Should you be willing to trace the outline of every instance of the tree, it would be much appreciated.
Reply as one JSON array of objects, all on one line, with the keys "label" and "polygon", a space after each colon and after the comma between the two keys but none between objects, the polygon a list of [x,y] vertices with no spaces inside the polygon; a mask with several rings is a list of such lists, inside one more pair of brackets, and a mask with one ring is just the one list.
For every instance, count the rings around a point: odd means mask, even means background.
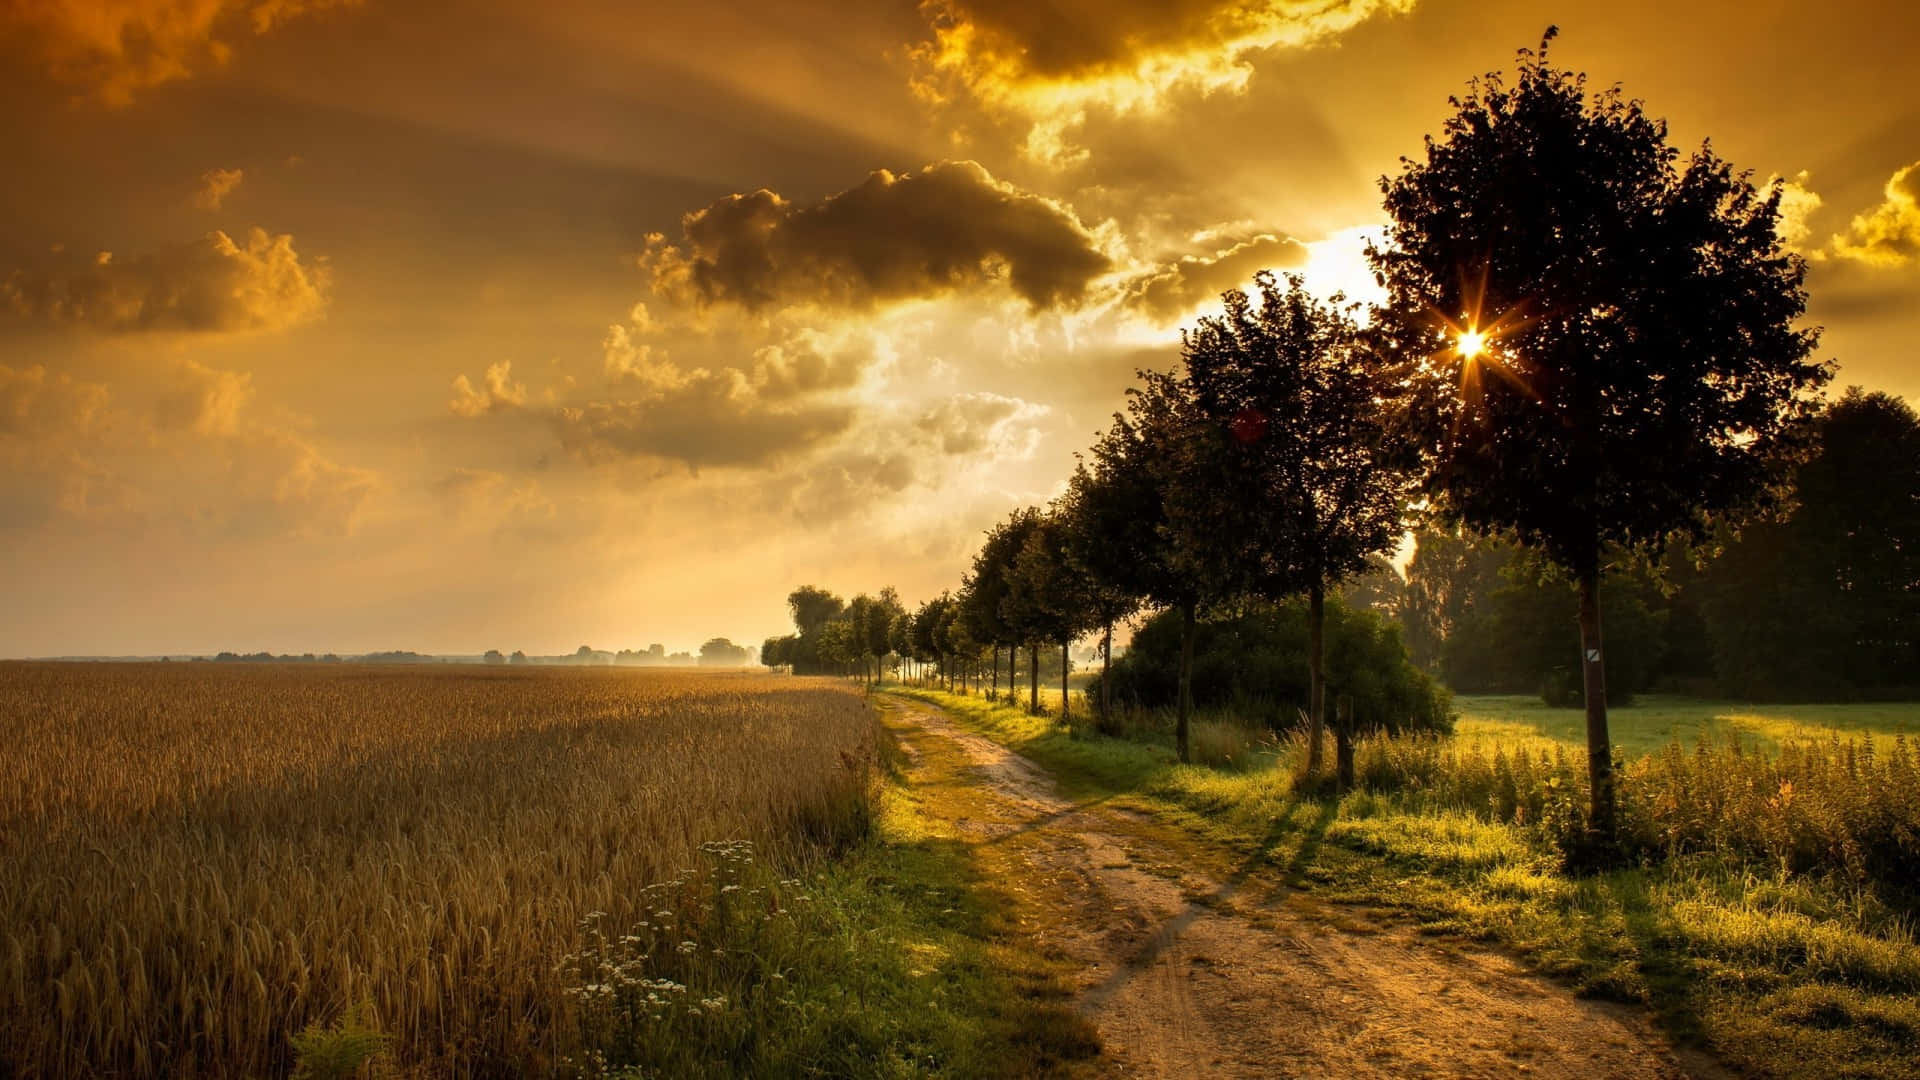
[{"label": "tree", "polygon": [[1017,559],[1037,521],[1037,511],[1029,506],[1011,512],[1009,517],[989,531],[964,581],[961,596],[972,610],[974,631],[994,650],[994,688],[997,692],[999,647],[1009,647],[1008,688],[1011,699],[1015,685],[1013,651],[1022,641],[1003,615],[1002,607],[1008,595]]},{"label": "tree", "polygon": [[788,595],[788,603],[796,628],[803,638],[817,633],[827,622],[841,614],[844,608],[842,600],[831,592],[812,586],[801,586]]},{"label": "tree", "polygon": [[872,600],[867,610],[862,629],[866,651],[875,657],[876,679],[884,675],[885,659],[892,651],[892,629],[895,618],[904,612],[896,590],[891,586],[885,586]]},{"label": "tree", "polygon": [[1471,612],[1475,603],[1503,584],[1502,572],[1514,552],[1511,547],[1452,528],[1423,528],[1415,532],[1415,551],[1408,562],[1399,615],[1408,649],[1415,662],[1431,671],[1439,669],[1444,644]]},{"label": "tree", "polygon": [[1063,532],[1063,554],[1068,565],[1081,580],[1089,623],[1102,629],[1101,648],[1102,673],[1100,707],[1102,718],[1111,716],[1110,682],[1105,676],[1111,670],[1113,625],[1131,615],[1140,605],[1136,576],[1135,523],[1152,514],[1153,493],[1146,485],[1135,483],[1105,467],[1089,468],[1084,460],[1079,463],[1056,512]]},{"label": "tree", "polygon": [[527,656],[523,651],[517,650],[510,655],[509,662],[512,664],[525,664],[530,663]]},{"label": "tree", "polygon": [[[1091,612],[1085,577],[1076,572],[1068,560],[1066,551],[1068,528],[1057,510],[1036,516],[1036,523],[1015,561],[1011,589],[1002,610],[1013,609],[1008,621],[1025,628],[1035,639],[1059,644],[1061,651],[1062,718],[1070,714],[1068,703],[1071,641],[1090,625]],[[1034,703],[1037,707],[1037,676]]]},{"label": "tree", "polygon": [[917,654],[930,659],[940,666],[942,676],[947,672],[942,639],[939,630],[942,622],[946,619],[952,602],[949,594],[944,593],[923,603],[913,616],[912,641]]},{"label": "tree", "polygon": [[751,654],[747,647],[734,644],[728,638],[717,637],[706,642],[699,649],[699,664],[703,666],[729,666],[734,667],[745,666],[749,661]]},{"label": "tree", "polygon": [[492,665],[506,664],[507,660],[506,656],[496,649],[488,649],[484,655],[483,659],[485,664]]},{"label": "tree", "polygon": [[1324,629],[1326,592],[1368,569],[1370,559],[1395,547],[1410,484],[1388,435],[1387,397],[1393,392],[1389,370],[1364,348],[1353,308],[1338,295],[1324,303],[1308,292],[1298,274],[1280,280],[1264,271],[1256,276],[1259,305],[1239,289],[1224,293],[1224,314],[1202,318],[1183,341],[1187,378],[1200,411],[1234,435],[1226,444],[1232,483],[1223,489],[1243,494],[1260,567],[1252,589],[1269,601],[1304,592],[1308,598],[1310,693],[1307,770],[1310,776],[1320,769],[1325,721]]},{"label": "tree", "polygon": [[793,645],[796,639],[791,635],[766,638],[762,644],[759,656],[760,663],[764,666],[775,669],[788,666],[792,663],[791,654]]},{"label": "tree", "polygon": [[894,614],[888,629],[888,648],[899,657],[903,669],[900,675],[902,679],[914,677],[910,666],[920,659],[912,641],[913,615],[901,607]]},{"label": "tree", "polygon": [[1200,615],[1245,593],[1252,549],[1244,493],[1227,490],[1226,444],[1232,435],[1201,413],[1188,382],[1170,372],[1139,371],[1140,385],[1129,389],[1127,407],[1090,451],[1095,470],[1126,486],[1139,516],[1118,525],[1113,540],[1132,556],[1125,589],[1151,606],[1180,612],[1184,645],[1180,655],[1175,747],[1180,761],[1190,761],[1191,681],[1194,640]]},{"label": "tree", "polygon": [[1425,492],[1448,521],[1513,538],[1567,570],[1577,583],[1591,794],[1589,826],[1602,849],[1613,846],[1614,792],[1606,709],[1598,585],[1608,544],[1655,553],[1675,534],[1701,536],[1714,516],[1739,520],[1767,502],[1828,369],[1809,360],[1818,332],[1794,327],[1805,308],[1804,261],[1782,246],[1776,230],[1780,190],[1762,193],[1704,145],[1681,168],[1662,124],[1615,90],[1589,94],[1585,78],[1548,66],[1549,30],[1538,54],[1523,51],[1513,86],[1494,73],[1473,84],[1421,161],[1382,181],[1390,233],[1368,256],[1389,295],[1375,322],[1381,346],[1404,362],[1406,434],[1424,472]]},{"label": "tree", "polygon": [[1913,660],[1920,655],[1920,416],[1901,399],[1851,388],[1819,418],[1814,455],[1796,471],[1794,511],[1782,521],[1756,523],[1727,541],[1724,553],[1706,568],[1694,590],[1700,595],[1716,678],[1725,692],[1756,698],[1849,698],[1911,691],[1920,680]]}]

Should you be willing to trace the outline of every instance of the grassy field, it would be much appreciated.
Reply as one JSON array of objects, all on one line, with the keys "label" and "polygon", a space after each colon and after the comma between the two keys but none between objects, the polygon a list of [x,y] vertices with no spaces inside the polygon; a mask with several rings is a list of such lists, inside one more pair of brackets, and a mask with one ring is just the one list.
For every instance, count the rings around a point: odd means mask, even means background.
[{"label": "grassy field", "polygon": [[[1611,738],[1629,757],[1653,753],[1674,739],[1691,746],[1703,733],[1714,738],[1737,737],[1762,750],[1777,751],[1781,744],[1795,740],[1872,737],[1883,750],[1898,736],[1920,737],[1920,703],[1756,705],[1662,695],[1641,695],[1632,707],[1609,710]],[[1460,717],[1455,731],[1463,740],[1520,741],[1542,738],[1583,749],[1586,743],[1583,710],[1546,707],[1537,696],[1460,696],[1454,700]]]},{"label": "grassy field", "polygon": [[[1559,740],[1561,716],[1511,699],[1462,701],[1462,736],[1449,740],[1367,740],[1360,752],[1361,777],[1375,788],[1331,799],[1297,784],[1303,747],[1265,742],[1221,716],[1203,717],[1195,726],[1195,745],[1212,751],[1212,765],[1178,765],[1162,727],[1149,719],[1121,739],[967,696],[912,689],[971,725],[1052,767],[1083,797],[1116,796],[1189,824],[1196,836],[1231,844],[1277,865],[1292,866],[1321,894],[1410,918],[1434,932],[1498,942],[1587,994],[1642,1004],[1676,1037],[1753,1076],[1810,1077],[1920,1077],[1920,959],[1913,892],[1846,860],[1859,832],[1889,832],[1910,860],[1920,826],[1920,792],[1911,757],[1863,758],[1864,736],[1893,738],[1910,709],[1869,706],[1765,711],[1772,724],[1810,725],[1816,747],[1782,740],[1774,753],[1666,749],[1630,760],[1624,791],[1648,828],[1672,826],[1681,842],[1608,874],[1570,875],[1555,846],[1551,803],[1579,801],[1578,753]],[[1614,714],[1643,746],[1662,746],[1662,735],[1692,734],[1727,708],[1669,701]],[[1550,812],[1530,819],[1514,789],[1546,794]],[[1885,826],[1840,825],[1870,804]],[[1832,753],[1829,728],[1856,735],[1853,745]],[[1548,756],[1531,758],[1526,779],[1516,782],[1517,760],[1529,748]],[[1776,854],[1749,835],[1778,837],[1786,845]]]}]

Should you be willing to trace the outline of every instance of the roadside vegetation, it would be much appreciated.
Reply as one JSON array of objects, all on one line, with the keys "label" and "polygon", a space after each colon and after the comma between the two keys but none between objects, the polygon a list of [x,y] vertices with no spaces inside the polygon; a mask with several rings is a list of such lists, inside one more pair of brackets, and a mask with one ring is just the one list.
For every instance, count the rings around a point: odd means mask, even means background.
[{"label": "roadside vegetation", "polygon": [[[1370,735],[1357,747],[1356,787],[1342,796],[1305,779],[1306,748],[1219,710],[1194,719],[1195,745],[1213,748],[1208,764],[1177,762],[1170,715],[1137,716],[1123,737],[1028,712],[1024,707],[929,688],[899,687],[1059,772],[1079,797],[1118,794],[1292,872],[1318,895],[1392,912],[1439,933],[1499,943],[1588,995],[1647,1005],[1671,1034],[1755,1075],[1910,1077],[1920,1056],[1920,945],[1916,945],[1911,886],[1920,858],[1920,755],[1898,730],[1881,732],[1896,749],[1872,755],[1863,736],[1790,741],[1774,756],[1710,736],[1621,762],[1621,814],[1634,858],[1604,873],[1569,873],[1565,845],[1577,841],[1583,770],[1579,749],[1504,720],[1482,721],[1475,700],[1462,702],[1461,734],[1450,737]],[[1508,726],[1499,736],[1484,733],[1482,722]],[[1920,707],[1904,714],[1920,726]]]}]

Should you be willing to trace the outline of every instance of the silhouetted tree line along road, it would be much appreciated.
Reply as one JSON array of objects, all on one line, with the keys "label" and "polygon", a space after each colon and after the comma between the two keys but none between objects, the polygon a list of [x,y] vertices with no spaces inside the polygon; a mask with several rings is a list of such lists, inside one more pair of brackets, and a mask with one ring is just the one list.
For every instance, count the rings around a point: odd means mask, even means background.
[{"label": "silhouetted tree line along road", "polygon": [[[1227,648],[1244,670],[1252,643],[1299,666],[1260,684],[1299,704],[1312,774],[1323,770],[1322,731],[1334,733],[1337,783],[1348,783],[1346,747],[1362,731],[1446,727],[1451,709],[1429,670],[1466,689],[1520,688],[1586,707],[1590,787],[1585,834],[1597,859],[1610,853],[1616,820],[1607,708],[1664,676],[1756,695],[1895,693],[1913,681],[1920,594],[1920,424],[1901,400],[1855,390],[1827,404],[1832,365],[1813,359],[1819,331],[1803,327],[1805,262],[1779,238],[1780,187],[1759,188],[1705,145],[1683,157],[1639,103],[1547,63],[1549,33],[1538,52],[1523,51],[1517,77],[1478,80],[1420,160],[1381,183],[1391,227],[1367,255],[1387,295],[1373,308],[1311,294],[1300,276],[1264,273],[1186,330],[1176,366],[1138,372],[1125,407],[1079,459],[1065,494],[1045,507],[1019,507],[988,532],[959,586],[909,610],[891,588],[847,601],[809,585],[788,597],[797,633],[765,642],[760,659],[799,672],[846,672],[877,680],[886,669],[1012,695],[1024,659],[1029,707],[1038,710],[1041,670],[1057,661],[1065,704],[1071,643],[1097,634],[1103,667],[1087,698],[1103,718],[1122,700],[1176,705],[1176,750],[1187,761],[1197,662]],[[1152,611],[1122,669],[1112,665],[1113,627]],[[1419,544],[1404,578],[1387,560],[1411,529]]]}]

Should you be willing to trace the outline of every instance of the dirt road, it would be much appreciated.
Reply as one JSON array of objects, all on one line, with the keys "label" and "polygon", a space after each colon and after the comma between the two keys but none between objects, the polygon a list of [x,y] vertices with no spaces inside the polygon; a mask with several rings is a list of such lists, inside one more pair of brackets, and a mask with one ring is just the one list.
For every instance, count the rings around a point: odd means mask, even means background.
[{"label": "dirt road", "polygon": [[1234,867],[1230,858],[1197,854],[1192,840],[1152,817],[1096,802],[1079,806],[1065,799],[1044,770],[985,737],[965,731],[933,706],[888,697],[881,706],[909,755],[912,786],[975,851],[1018,908],[1019,923],[1034,945],[1062,959],[1079,1009],[1099,1029],[1107,1071],[1119,1076],[1672,1078],[1716,1071],[1697,1062],[1685,1067],[1640,1015],[1626,1007],[1577,999],[1566,989],[1531,975],[1502,955],[1455,942],[1442,944],[1286,887],[1272,866]]}]

